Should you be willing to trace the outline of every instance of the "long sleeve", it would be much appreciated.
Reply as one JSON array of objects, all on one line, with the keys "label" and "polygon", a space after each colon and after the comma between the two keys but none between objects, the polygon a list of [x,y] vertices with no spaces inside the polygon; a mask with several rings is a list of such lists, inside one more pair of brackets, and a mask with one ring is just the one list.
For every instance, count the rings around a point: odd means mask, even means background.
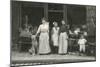
[{"label": "long sleeve", "polygon": [[48,30],[48,34],[49,32],[49,21],[47,24]]},{"label": "long sleeve", "polygon": [[49,32],[49,25],[48,27],[48,34]]},{"label": "long sleeve", "polygon": [[40,28],[41,30],[40,26],[41,28],[41,24],[38,28],[37,32],[36,33],[36,34],[40,33]]}]

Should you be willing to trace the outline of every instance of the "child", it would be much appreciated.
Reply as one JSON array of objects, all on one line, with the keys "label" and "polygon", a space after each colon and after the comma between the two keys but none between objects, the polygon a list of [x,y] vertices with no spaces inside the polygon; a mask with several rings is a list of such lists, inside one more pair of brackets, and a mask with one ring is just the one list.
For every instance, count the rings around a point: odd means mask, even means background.
[{"label": "child", "polygon": [[84,36],[85,35],[81,35],[79,40],[78,41],[80,53],[83,53],[81,52],[85,53],[85,46],[87,41]]}]

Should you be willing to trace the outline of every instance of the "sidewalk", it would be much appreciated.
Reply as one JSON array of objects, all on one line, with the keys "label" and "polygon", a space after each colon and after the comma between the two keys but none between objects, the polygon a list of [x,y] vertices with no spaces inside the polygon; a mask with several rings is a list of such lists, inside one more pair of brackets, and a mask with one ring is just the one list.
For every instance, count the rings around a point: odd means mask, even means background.
[{"label": "sidewalk", "polygon": [[67,54],[69,55],[60,55],[56,54],[44,55],[37,55],[33,56],[28,53],[22,53],[16,52],[12,52],[12,57],[11,58],[12,62],[42,62],[40,61],[45,62],[45,61],[48,62],[46,61],[51,62],[75,62],[88,61],[94,61],[95,59],[95,57],[91,56],[85,56],[71,55]]}]

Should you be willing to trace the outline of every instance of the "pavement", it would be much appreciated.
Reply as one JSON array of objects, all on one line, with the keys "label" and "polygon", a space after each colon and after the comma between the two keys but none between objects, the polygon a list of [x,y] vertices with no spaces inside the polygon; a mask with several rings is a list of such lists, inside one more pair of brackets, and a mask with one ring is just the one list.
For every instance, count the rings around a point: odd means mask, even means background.
[{"label": "pavement", "polygon": [[95,56],[89,56],[83,55],[85,56],[78,56],[80,55],[73,53],[75,54],[71,54],[61,55],[56,54],[42,55],[34,55],[34,56],[29,54],[28,52],[21,52],[23,53],[16,52],[12,52],[11,55],[11,63],[14,64],[19,64],[17,65],[21,64],[28,65],[26,64],[31,65],[44,64],[50,64],[63,63],[67,63],[78,62],[82,62],[95,61],[96,60]]}]

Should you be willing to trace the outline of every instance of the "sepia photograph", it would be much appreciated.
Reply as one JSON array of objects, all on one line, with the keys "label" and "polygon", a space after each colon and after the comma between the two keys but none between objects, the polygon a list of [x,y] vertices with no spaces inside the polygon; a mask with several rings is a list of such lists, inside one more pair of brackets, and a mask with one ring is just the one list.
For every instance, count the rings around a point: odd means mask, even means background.
[{"label": "sepia photograph", "polygon": [[11,31],[10,56],[10,66],[25,66],[44,65],[53,64],[72,63],[87,62],[96,61],[96,5],[89,5],[73,4],[57,3],[39,2],[23,1],[11,0],[10,3],[10,16],[11,22],[10,20],[11,28],[10,26]]}]

